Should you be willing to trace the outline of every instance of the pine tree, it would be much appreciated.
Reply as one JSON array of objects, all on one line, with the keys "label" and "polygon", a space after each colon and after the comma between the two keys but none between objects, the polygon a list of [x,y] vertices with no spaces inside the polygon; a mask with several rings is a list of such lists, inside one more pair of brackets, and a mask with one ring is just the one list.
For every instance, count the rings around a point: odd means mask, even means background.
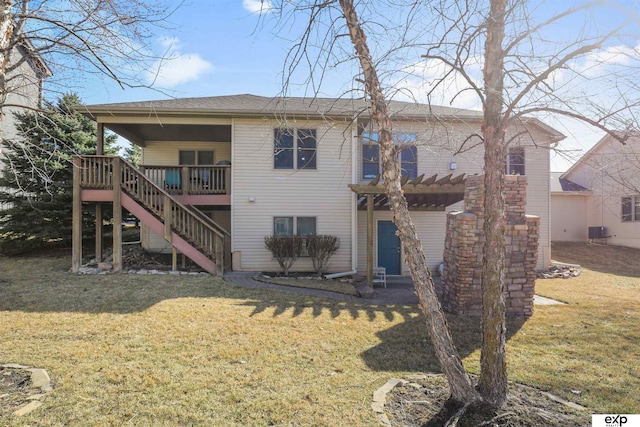
[{"label": "pine tree", "polygon": [[130,145],[124,148],[124,158],[137,167],[141,166],[142,160],[142,149],[140,146],[130,142]]},{"label": "pine tree", "polygon": [[[16,114],[18,138],[4,141],[6,157],[0,175],[0,202],[4,202],[8,207],[0,212],[0,250],[10,253],[20,252],[51,245],[69,245],[72,234],[72,193],[73,181],[72,156],[76,154],[96,154],[97,128],[96,123],[70,107],[82,103],[76,94],[66,94],[55,103],[46,102],[42,111]],[[117,137],[113,134],[104,137],[106,154],[115,154],[117,150],[113,146]],[[83,230],[91,230],[95,221],[88,207],[83,215]]]}]

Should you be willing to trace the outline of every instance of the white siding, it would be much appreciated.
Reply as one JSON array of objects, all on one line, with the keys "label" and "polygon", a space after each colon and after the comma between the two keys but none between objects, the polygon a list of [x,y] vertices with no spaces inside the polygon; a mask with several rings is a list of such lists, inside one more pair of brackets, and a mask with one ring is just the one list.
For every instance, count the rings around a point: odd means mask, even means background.
[{"label": "white siding", "polygon": [[[23,62],[8,78],[7,97],[4,104],[14,106],[0,106],[3,115],[2,122],[0,127],[0,167],[2,167],[3,152],[3,145],[1,142],[4,139],[15,139],[17,135],[16,124],[14,113],[19,112],[26,113],[39,106],[41,93],[41,83],[34,69],[27,62]],[[19,61],[23,54],[23,48],[17,48],[12,51],[10,56],[9,65],[13,65]],[[26,108],[19,108],[23,106]]]},{"label": "white siding", "polygon": [[638,161],[640,157],[640,138],[630,138],[624,146],[616,140],[607,136],[602,140],[569,171],[566,178],[574,182],[592,190],[592,196],[588,198],[586,211],[587,217],[587,227],[607,227],[607,243],[613,245],[640,248],[640,221],[622,222],[621,215],[622,196],[640,196],[640,176],[638,172]]},{"label": "white siding", "polygon": [[[438,265],[442,262],[443,258],[446,223],[446,212],[437,212],[413,211],[411,216],[417,230],[419,238],[422,244],[429,267],[432,271],[437,271]],[[358,211],[358,271],[366,272],[367,211]],[[378,221],[390,221],[392,218],[390,211],[374,211],[374,217],[373,240],[374,247],[373,260],[374,266],[378,265],[377,238]],[[408,265],[403,260],[402,275],[409,275]],[[401,258],[404,260],[404,254]]]},{"label": "white siding", "polygon": [[[329,271],[347,271],[351,269],[351,205],[354,198],[348,185],[351,181],[351,168],[349,131],[346,124],[330,124],[321,121],[307,122],[299,120],[288,125],[297,128],[316,128],[318,137],[317,170],[292,170],[274,169],[273,149],[274,128],[279,126],[279,122],[264,120],[236,120],[233,129],[232,190],[232,246],[234,253],[235,269],[255,271],[280,269],[264,245],[264,237],[273,234],[273,218],[280,216],[313,216],[317,218],[317,233],[335,235],[340,238],[341,247],[330,261]],[[311,259],[301,257],[292,268],[296,271],[312,271]],[[256,198],[254,202],[249,201],[250,197]]]},{"label": "white siding", "polygon": [[551,237],[552,241],[572,241],[577,242],[582,241],[586,241],[588,237],[587,214],[587,206],[588,196],[583,195],[565,194],[557,194],[551,193]]},{"label": "white siding", "polygon": [[[142,151],[142,165],[165,166],[174,166],[179,164],[179,150],[203,150],[214,151],[214,163],[224,160],[231,161],[231,143],[227,142],[202,142],[196,141],[162,142],[148,141]],[[162,237],[142,225],[142,246],[151,251],[164,253],[171,252],[171,245]],[[159,186],[164,187],[164,182],[156,182]]]},{"label": "white siding", "polygon": [[155,142],[151,141],[146,143],[142,153],[142,165],[177,166],[179,162],[179,151],[184,150],[199,150],[214,151],[214,163],[224,160],[231,161],[231,143],[227,142],[200,142],[194,141],[182,142]]},{"label": "white siding", "polygon": [[[483,174],[483,148],[477,137],[464,142],[469,135],[481,133],[479,128],[469,124],[449,124],[445,126],[441,124],[436,129],[431,125],[422,125],[410,123],[394,123],[394,132],[399,133],[416,134],[418,149],[418,175],[423,174],[427,177],[437,173],[440,178],[451,173],[455,176],[463,173],[468,175]],[[547,268],[550,263],[550,186],[548,137],[535,129],[529,129],[529,133],[518,142],[525,147],[525,172],[527,176],[527,214],[540,216],[540,234],[537,269]],[[436,235],[428,237],[429,244],[423,243],[425,250],[434,252]],[[370,181],[362,178],[362,150],[359,151],[358,176],[361,182]],[[430,212],[415,212],[412,216],[424,218],[429,218]],[[434,258],[442,260],[442,250],[438,255],[434,254],[428,258],[430,264]],[[449,164],[453,160],[457,165],[457,170],[449,170]],[[463,207],[459,204],[446,208],[450,210],[459,210]],[[363,237],[359,231],[358,246],[360,252]],[[359,252],[359,266],[365,255]],[[361,230],[361,218],[367,218],[359,216],[358,229]],[[508,140],[516,130],[507,135]],[[445,227],[443,218],[441,227]],[[442,242],[438,247],[444,247]],[[454,155],[457,150],[462,151]]]},{"label": "white siding", "polygon": [[[197,142],[179,143],[149,142],[143,153],[143,164],[158,165],[173,165],[177,163],[179,149],[214,149],[216,162],[222,160],[232,160],[232,197],[231,228],[234,269],[254,271],[277,270],[278,265],[264,246],[264,237],[273,234],[273,218],[280,216],[312,216],[317,218],[317,233],[335,235],[340,238],[341,248],[332,259],[329,267],[331,271],[351,271],[352,208],[356,198],[348,187],[352,177],[350,129],[347,123],[308,122],[301,120],[288,123],[290,128],[316,128],[318,139],[317,170],[293,170],[273,169],[273,131],[279,124],[276,120],[236,119],[233,125],[232,144],[201,143]],[[414,133],[419,136],[418,173],[427,175],[472,174],[482,173],[483,151],[481,145],[471,148],[477,141],[466,141],[465,146],[468,151],[453,155],[469,134],[479,132],[477,127],[467,124],[452,125],[448,128],[410,123],[395,124],[396,133]],[[541,227],[538,268],[548,267],[550,256],[549,150],[545,147],[548,141],[534,130],[532,134],[537,144],[522,142],[526,149],[527,199],[527,213],[541,217]],[[446,212],[414,211],[412,216],[425,250],[430,267],[435,269],[442,260],[444,244]],[[357,212],[357,266],[361,272],[366,266],[366,212]],[[292,270],[307,271],[312,270],[310,258],[300,258]],[[359,148],[356,177],[362,183],[362,152]],[[390,219],[390,212],[376,211],[375,220]],[[149,239],[149,243],[160,248],[167,245],[158,237]],[[455,171],[448,170],[450,161],[458,163]],[[459,203],[446,210],[460,210],[463,204]],[[374,231],[374,241],[377,234],[377,225]]]}]

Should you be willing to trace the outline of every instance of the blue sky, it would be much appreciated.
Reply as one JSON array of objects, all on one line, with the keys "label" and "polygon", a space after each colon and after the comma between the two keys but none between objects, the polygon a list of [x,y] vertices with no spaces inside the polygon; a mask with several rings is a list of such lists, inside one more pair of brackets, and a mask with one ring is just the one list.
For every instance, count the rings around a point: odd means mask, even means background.
[{"label": "blue sky", "polygon": [[[154,69],[142,77],[149,83],[155,77],[155,85],[160,91],[148,89],[122,89],[110,80],[89,80],[85,86],[78,91],[83,101],[88,104],[122,102],[182,97],[214,96],[247,93],[274,97],[281,92],[283,67],[287,53],[300,29],[301,21],[288,24],[291,31],[276,33],[273,21],[260,18],[261,0],[186,0],[170,19],[172,29],[158,34],[154,43],[157,52],[166,52],[170,60],[164,61],[157,74]],[[589,149],[603,134],[569,121],[559,121],[549,120],[548,123],[567,135],[568,139],[561,143],[561,148],[584,150]],[[323,86],[321,96],[339,96],[352,85],[354,70],[352,65],[344,65],[333,70],[331,76]],[[439,72],[439,68],[429,69],[425,63],[406,64],[410,71],[420,75],[418,79],[409,78],[396,84],[420,93],[425,91],[423,84]],[[456,100],[455,106],[478,109],[479,105],[475,99],[459,96]],[[552,154],[552,170],[564,170],[571,164],[561,156]],[[300,96],[305,94],[305,88],[301,79],[298,86],[290,86],[290,95]],[[557,30],[570,32],[574,30],[570,24]],[[458,82],[452,81],[448,88],[455,92]],[[450,94],[443,94],[442,102],[451,98]],[[581,23],[575,22],[575,31],[580,29]],[[624,4],[630,2],[635,4],[635,0],[624,0]],[[555,2],[549,2],[547,7],[553,7]],[[608,16],[603,16],[601,20],[606,21]]]},{"label": "blue sky", "polygon": [[[267,96],[277,94],[281,85],[280,76],[286,45],[264,29],[259,29],[259,16],[252,8],[254,1],[232,0],[187,0],[168,21],[174,28],[166,35],[159,34],[155,42],[157,52],[167,51],[171,59],[165,62],[154,85],[169,95],[177,97],[208,96],[248,93]],[[122,89],[113,82],[106,80],[93,80],[80,94],[86,104],[134,101],[167,98],[163,93],[145,89]]]}]

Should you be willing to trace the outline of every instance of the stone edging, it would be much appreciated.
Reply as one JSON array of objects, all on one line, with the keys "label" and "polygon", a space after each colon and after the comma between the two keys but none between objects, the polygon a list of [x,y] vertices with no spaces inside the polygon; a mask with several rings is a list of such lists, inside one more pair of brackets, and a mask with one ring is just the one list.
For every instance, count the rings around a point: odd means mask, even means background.
[{"label": "stone edging", "polygon": [[31,390],[39,389],[39,393],[32,394],[27,398],[30,402],[13,412],[13,415],[18,416],[22,416],[28,414],[43,405],[42,400],[46,395],[49,392],[53,390],[50,377],[45,369],[31,367],[18,364],[4,364],[0,367],[11,369],[20,369],[28,371],[31,373]]},{"label": "stone edging", "polygon": [[207,272],[195,271],[165,270],[153,269],[124,269],[119,272],[113,272],[111,268],[109,268],[82,266],[77,273],[83,275],[97,275],[118,274],[141,275],[187,275],[191,276],[206,275],[211,275]]},{"label": "stone edging", "polygon": [[[399,384],[410,384],[412,381],[395,378],[391,378],[381,387],[374,391],[371,406],[372,409],[376,414],[382,425],[387,427],[391,427],[391,424],[384,410],[387,395]],[[577,410],[589,410],[586,407],[564,399],[551,393],[539,390],[523,384],[518,384],[521,386],[532,390],[536,390],[548,398],[556,402]],[[408,377],[411,380],[423,380],[435,375],[442,375],[440,374],[433,374],[429,375],[412,375]]]},{"label": "stone edging", "polygon": [[405,384],[409,382],[406,380],[395,378],[391,378],[381,387],[375,391],[374,390],[373,397],[371,407],[376,414],[382,425],[389,427],[391,426],[390,422],[384,410],[384,406],[386,402],[386,397],[389,392],[397,385],[401,383]]}]

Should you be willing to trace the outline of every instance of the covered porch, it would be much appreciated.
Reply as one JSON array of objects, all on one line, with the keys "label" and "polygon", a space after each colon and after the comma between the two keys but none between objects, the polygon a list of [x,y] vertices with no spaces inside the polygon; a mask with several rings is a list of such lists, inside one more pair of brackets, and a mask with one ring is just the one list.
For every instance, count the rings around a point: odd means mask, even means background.
[{"label": "covered porch", "polygon": [[[455,176],[451,174],[440,178],[436,174],[427,178],[423,175],[410,180],[406,175],[402,180],[402,188],[411,211],[423,211],[444,212],[445,208],[449,206],[464,200],[465,190],[465,174]],[[374,236],[375,232],[374,211],[389,211],[389,203],[381,177],[378,176],[367,183],[361,184],[349,184],[350,189],[357,194],[357,210],[366,211],[366,275],[369,286],[373,285],[375,276],[374,272],[379,265],[374,261],[375,257]]]}]

